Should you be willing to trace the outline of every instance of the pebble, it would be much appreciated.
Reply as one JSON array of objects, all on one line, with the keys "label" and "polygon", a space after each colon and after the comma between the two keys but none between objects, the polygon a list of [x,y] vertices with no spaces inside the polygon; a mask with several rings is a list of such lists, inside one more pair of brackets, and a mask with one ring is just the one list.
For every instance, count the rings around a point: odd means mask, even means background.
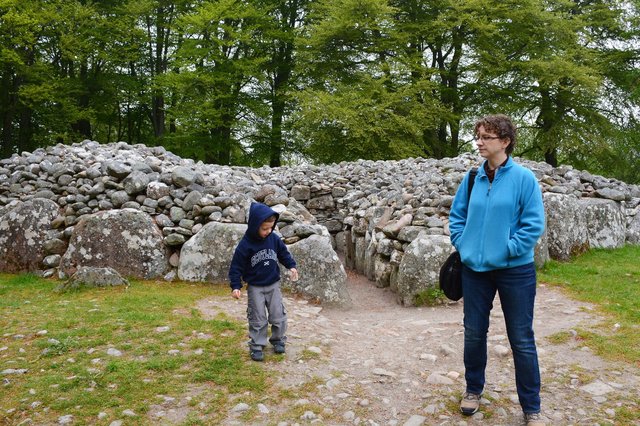
[{"label": "pebble", "polygon": [[237,405],[233,407],[231,411],[235,413],[244,412],[248,410],[250,408],[248,404],[244,403],[238,403]]},{"label": "pebble", "polygon": [[0,373],[0,374],[5,375],[11,375],[26,374],[28,371],[28,369],[6,369],[1,372]]},{"label": "pebble", "polygon": [[71,424],[73,421],[73,415],[63,415],[58,418],[58,424],[62,425]]},{"label": "pebble", "polygon": [[117,357],[119,357],[123,355],[121,351],[117,349],[113,348],[109,348],[107,351],[107,355]]},{"label": "pebble", "polygon": [[404,424],[404,426],[420,426],[424,424],[427,419],[423,416],[417,415],[412,415]]},{"label": "pebble", "polygon": [[316,346],[310,346],[306,349],[310,352],[317,354],[322,354],[322,349]]}]

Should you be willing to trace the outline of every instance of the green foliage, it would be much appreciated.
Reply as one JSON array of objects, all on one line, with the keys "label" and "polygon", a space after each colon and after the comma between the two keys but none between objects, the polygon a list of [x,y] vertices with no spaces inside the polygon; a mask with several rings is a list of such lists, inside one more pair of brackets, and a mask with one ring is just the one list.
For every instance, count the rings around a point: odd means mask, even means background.
[{"label": "green foliage", "polygon": [[431,306],[440,305],[446,303],[448,299],[446,297],[443,291],[436,287],[434,287],[420,292],[415,295],[414,302],[416,306]]},{"label": "green foliage", "polygon": [[432,119],[430,112],[422,104],[418,102],[414,87],[404,87],[394,91],[389,90],[384,80],[367,78],[363,81],[346,86],[337,83],[335,94],[322,91],[310,90],[301,94],[299,99],[302,119],[298,120],[298,129],[303,137],[309,144],[305,152],[309,157],[318,162],[326,163],[362,159],[397,159],[420,156],[423,152],[422,147],[422,123]]},{"label": "green foliage", "polygon": [[396,159],[410,156],[445,157],[473,149],[470,127],[478,115],[502,111],[513,116],[522,130],[518,155],[555,164],[563,163],[637,183],[638,157],[640,18],[638,2],[614,1],[472,0],[461,2],[446,0],[419,2],[404,0],[296,0],[218,1],[112,0],[96,2],[54,0],[45,2],[4,0],[0,4],[0,156],[7,157],[12,153],[62,142],[68,143],[90,138],[103,142],[123,141],[165,146],[176,154],[215,163],[274,166],[297,161],[334,162],[357,159]]}]

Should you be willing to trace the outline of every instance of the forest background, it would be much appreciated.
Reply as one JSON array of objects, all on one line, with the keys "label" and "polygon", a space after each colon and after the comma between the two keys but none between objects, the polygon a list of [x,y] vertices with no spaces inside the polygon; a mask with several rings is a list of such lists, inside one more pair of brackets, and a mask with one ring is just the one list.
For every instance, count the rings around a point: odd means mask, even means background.
[{"label": "forest background", "polygon": [[511,115],[520,127],[516,155],[556,165],[564,164],[640,184],[640,0],[212,0],[208,1],[128,0],[0,0],[0,158],[45,146],[91,139],[103,143],[119,141],[165,147],[178,155],[217,164],[271,166],[309,162],[317,164],[364,159],[389,159],[454,156],[473,149],[473,121],[482,114],[501,112]]}]

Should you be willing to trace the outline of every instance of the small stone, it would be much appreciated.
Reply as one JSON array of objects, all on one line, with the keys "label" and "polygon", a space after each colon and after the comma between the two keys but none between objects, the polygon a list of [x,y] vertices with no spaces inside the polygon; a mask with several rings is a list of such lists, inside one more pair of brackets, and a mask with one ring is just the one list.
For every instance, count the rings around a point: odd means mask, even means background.
[{"label": "small stone", "polygon": [[249,405],[245,403],[239,403],[231,409],[231,412],[236,413],[244,412],[249,410]]},{"label": "small stone", "polygon": [[122,415],[126,416],[127,417],[135,417],[136,415],[136,414],[133,410],[129,409],[127,409],[122,411]]},{"label": "small stone", "polygon": [[260,404],[257,404],[258,411],[262,414],[269,414],[270,412],[270,410],[264,404],[258,403]]},{"label": "small stone", "polygon": [[311,411],[305,411],[305,413],[299,418],[302,420],[315,420],[317,417],[317,415]]},{"label": "small stone", "polygon": [[418,415],[412,415],[404,424],[404,426],[420,426],[424,424],[426,420],[426,417]]},{"label": "small stone", "polygon": [[498,356],[503,358],[509,355],[510,349],[502,345],[495,345],[493,348],[493,352]]},{"label": "small stone", "polygon": [[395,377],[397,376],[396,373],[390,372],[385,370],[381,368],[376,368],[371,372],[375,375],[391,377]]},{"label": "small stone", "polygon": [[169,326],[160,326],[155,329],[156,332],[161,333],[167,332],[171,329],[170,328]]},{"label": "small stone", "polygon": [[428,376],[428,377],[426,381],[428,384],[445,385],[450,385],[454,384],[454,381],[447,377],[441,375],[437,373],[433,373]]},{"label": "small stone", "polygon": [[119,357],[123,355],[122,352],[114,348],[109,348],[107,351],[107,355],[117,357]]},{"label": "small stone", "polygon": [[308,351],[316,354],[320,354],[322,353],[322,349],[318,347],[314,346],[309,346],[307,349]]},{"label": "small stone", "polygon": [[23,374],[27,373],[28,371],[28,369],[4,369],[0,374],[4,375]]},{"label": "small stone", "polygon": [[58,424],[62,425],[71,424],[73,421],[73,415],[63,415],[58,418]]},{"label": "small stone", "polygon": [[429,354],[421,354],[419,358],[421,359],[419,360],[426,360],[435,363],[437,360],[437,355]]}]

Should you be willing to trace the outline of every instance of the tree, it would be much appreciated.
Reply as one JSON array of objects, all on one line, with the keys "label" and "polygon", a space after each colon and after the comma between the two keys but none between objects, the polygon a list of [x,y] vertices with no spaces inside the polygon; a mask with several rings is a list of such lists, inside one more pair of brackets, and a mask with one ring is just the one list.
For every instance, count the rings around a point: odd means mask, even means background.
[{"label": "tree", "polygon": [[[215,2],[202,2],[190,13],[183,15],[179,21],[179,29],[184,38],[176,54],[176,70],[162,82],[180,95],[179,99],[170,110],[171,115],[190,138],[197,141],[190,152],[209,163],[230,164],[242,156],[243,148],[237,136],[244,122],[252,96],[251,87],[257,80],[261,63],[265,61],[253,47],[253,41],[264,24],[264,16],[249,2],[240,2],[232,0],[223,0]],[[185,142],[179,130],[172,140],[179,144]]]},{"label": "tree", "polygon": [[319,2],[313,12],[310,27],[298,43],[305,48],[301,55],[308,72],[308,86],[299,96],[300,106],[296,127],[302,138],[308,141],[306,153],[315,160],[325,162],[362,158],[375,159],[393,159],[424,153],[422,128],[434,122],[438,110],[438,103],[431,95],[432,88],[426,80],[412,81],[409,77],[412,71],[407,59],[399,53],[402,41],[394,25],[394,10],[382,0],[351,0],[337,3],[329,1]]},{"label": "tree", "polygon": [[493,106],[477,103],[479,112],[502,111],[519,117],[527,131],[518,152],[547,162],[555,167],[581,151],[599,152],[595,145],[602,145],[615,133],[607,107],[603,103],[603,89],[606,78],[605,46],[615,43],[619,27],[620,3],[594,1],[582,2],[546,2],[531,0],[504,2],[492,6],[493,19],[489,22],[493,35],[477,45],[478,63],[477,73],[479,85],[489,88],[492,95]]}]

